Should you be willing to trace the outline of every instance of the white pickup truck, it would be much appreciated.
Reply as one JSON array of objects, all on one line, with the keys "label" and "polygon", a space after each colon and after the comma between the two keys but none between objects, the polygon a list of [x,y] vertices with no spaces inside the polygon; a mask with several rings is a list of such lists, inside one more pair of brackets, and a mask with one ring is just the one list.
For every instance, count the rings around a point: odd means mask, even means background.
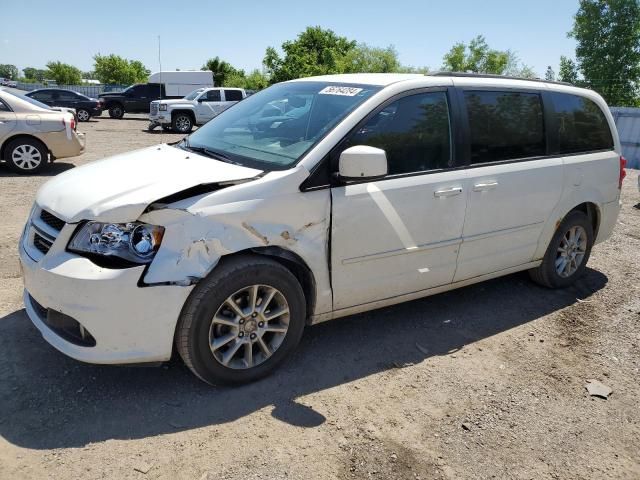
[{"label": "white pickup truck", "polygon": [[232,105],[245,98],[247,94],[244,89],[236,88],[218,88],[198,88],[181,99],[175,99],[159,100],[151,102],[149,118],[149,130],[153,130],[156,126],[160,126],[165,130],[170,130],[180,133],[189,133],[195,125],[202,125],[210,120]]}]

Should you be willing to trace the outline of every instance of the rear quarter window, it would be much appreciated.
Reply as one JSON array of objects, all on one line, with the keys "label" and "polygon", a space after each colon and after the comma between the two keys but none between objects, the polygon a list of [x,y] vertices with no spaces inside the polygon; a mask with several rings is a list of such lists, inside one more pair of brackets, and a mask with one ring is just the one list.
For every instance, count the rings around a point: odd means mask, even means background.
[{"label": "rear quarter window", "polygon": [[576,95],[553,92],[550,95],[553,107],[553,121],[552,128],[554,128],[558,144],[556,153],[563,154],[579,153],[583,152],[614,149],[614,145],[610,127],[604,114],[598,105],[588,98]]}]

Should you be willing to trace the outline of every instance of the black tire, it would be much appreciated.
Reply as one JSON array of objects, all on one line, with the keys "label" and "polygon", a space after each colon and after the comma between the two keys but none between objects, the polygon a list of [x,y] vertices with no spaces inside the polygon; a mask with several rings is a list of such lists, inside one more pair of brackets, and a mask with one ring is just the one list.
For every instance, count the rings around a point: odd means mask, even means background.
[{"label": "black tire", "polygon": [[179,133],[188,133],[192,131],[194,122],[192,118],[189,114],[185,113],[178,113],[173,115],[172,122],[172,131]]},{"label": "black tire", "polygon": [[114,119],[119,119],[123,118],[125,111],[124,112],[124,107],[120,104],[114,104],[110,105],[108,110],[109,114],[110,117]]},{"label": "black tire", "polygon": [[[210,275],[198,283],[185,303],[178,322],[175,338],[176,347],[183,361],[194,374],[209,384],[226,383],[245,383],[254,381],[268,375],[296,348],[303,334],[306,315],[305,297],[299,282],[290,271],[274,260],[257,255],[245,255],[222,260]],[[231,368],[224,365],[215,357],[210,346],[210,337],[213,317],[226,300],[236,292],[253,285],[264,285],[277,289],[286,300],[289,309],[288,328],[281,343],[266,360],[251,368]]]},{"label": "black tire", "polygon": [[79,122],[86,122],[90,120],[91,118],[91,114],[89,110],[85,109],[77,109],[76,112],[76,117]]},{"label": "black tire", "polygon": [[[583,273],[589,259],[594,240],[594,236],[593,227],[587,215],[581,211],[574,210],[568,213],[560,224],[551,240],[543,258],[543,262],[539,267],[529,270],[530,277],[537,283],[548,288],[564,288],[574,283]],[[572,227],[581,227],[586,234],[586,249],[578,267],[575,271],[568,276],[562,276],[557,272],[556,263],[558,259],[558,250],[563,239]]]},{"label": "black tire", "polygon": [[[4,153],[5,160],[10,169],[15,172],[21,174],[32,174],[40,172],[47,164],[49,160],[49,153],[47,148],[43,143],[36,139],[32,138],[20,138],[10,141],[5,148]],[[26,153],[32,154],[30,162],[20,158]],[[36,155],[36,151],[40,161],[34,166],[33,155]]]}]

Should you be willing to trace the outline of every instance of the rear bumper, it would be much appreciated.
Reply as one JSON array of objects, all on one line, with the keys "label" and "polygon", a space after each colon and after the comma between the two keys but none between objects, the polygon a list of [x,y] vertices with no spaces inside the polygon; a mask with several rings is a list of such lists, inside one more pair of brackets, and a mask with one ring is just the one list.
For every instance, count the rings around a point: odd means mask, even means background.
[{"label": "rear bumper", "polygon": [[81,132],[72,131],[68,135],[66,131],[64,131],[48,134],[44,140],[54,158],[63,158],[72,157],[80,155],[85,152],[86,139],[85,134]]},{"label": "rear bumper", "polygon": [[607,240],[612,235],[614,227],[615,227],[622,204],[621,200],[617,200],[602,205],[599,228],[597,237],[594,243],[597,244]]}]

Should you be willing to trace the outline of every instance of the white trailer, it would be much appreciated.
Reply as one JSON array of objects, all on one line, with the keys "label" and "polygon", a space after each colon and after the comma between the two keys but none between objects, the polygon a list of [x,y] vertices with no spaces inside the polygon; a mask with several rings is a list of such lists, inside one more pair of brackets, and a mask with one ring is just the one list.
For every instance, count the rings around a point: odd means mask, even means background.
[{"label": "white trailer", "polygon": [[208,88],[214,86],[214,80],[212,71],[164,71],[155,73],[149,75],[148,83],[153,84],[165,84],[165,93],[167,97],[183,97],[194,90],[200,88]]}]

